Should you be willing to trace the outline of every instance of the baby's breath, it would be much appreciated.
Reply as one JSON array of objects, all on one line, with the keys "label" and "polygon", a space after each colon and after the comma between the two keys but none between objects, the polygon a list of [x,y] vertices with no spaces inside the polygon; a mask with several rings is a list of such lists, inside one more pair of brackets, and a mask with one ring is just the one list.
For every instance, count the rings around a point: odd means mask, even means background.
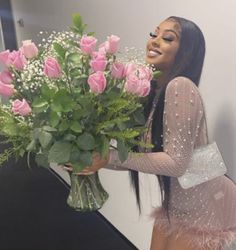
[{"label": "baby's breath", "polygon": [[144,53],[143,49],[139,49],[134,47],[125,47],[125,53],[119,55],[118,58],[122,61],[128,63],[132,62],[138,64],[145,64],[144,57]]}]

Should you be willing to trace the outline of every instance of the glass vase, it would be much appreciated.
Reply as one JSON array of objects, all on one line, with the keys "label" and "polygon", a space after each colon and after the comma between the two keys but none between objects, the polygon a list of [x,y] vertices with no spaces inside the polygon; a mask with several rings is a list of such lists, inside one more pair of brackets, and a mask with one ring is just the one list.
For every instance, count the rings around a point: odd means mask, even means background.
[{"label": "glass vase", "polygon": [[67,204],[71,207],[78,211],[87,212],[91,211],[95,211],[101,208],[108,198],[109,196],[107,192],[104,189],[99,179],[98,172],[93,173],[95,174],[87,175],[77,175],[74,173],[68,173],[70,174],[71,186],[70,192],[67,200]]}]

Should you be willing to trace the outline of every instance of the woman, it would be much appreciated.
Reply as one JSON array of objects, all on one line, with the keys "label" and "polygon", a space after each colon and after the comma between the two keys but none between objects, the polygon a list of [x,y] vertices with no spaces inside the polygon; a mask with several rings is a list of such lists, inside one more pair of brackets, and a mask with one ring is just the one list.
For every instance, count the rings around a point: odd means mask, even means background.
[{"label": "woman", "polygon": [[[177,177],[181,176],[186,170],[194,148],[204,145],[208,143],[206,121],[202,99],[197,87],[200,79],[205,53],[205,42],[201,31],[193,22],[179,17],[170,17],[161,23],[151,35],[147,45],[146,61],[162,71],[162,76],[154,83],[145,109],[148,117],[147,122],[151,132],[143,136],[147,140],[151,140],[155,147],[152,152],[147,152],[140,157],[133,153],[124,163],[120,162],[116,151],[111,152],[108,166],[112,168],[126,168],[131,170],[133,183],[136,189],[137,200],[139,205],[138,171],[157,175],[163,196],[162,207],[157,209],[154,213],[155,218],[151,246],[151,250],[199,250],[206,249],[217,250],[229,245],[236,240],[236,186],[230,179],[225,176],[218,177],[212,180],[188,189],[182,189],[178,182]],[[80,174],[88,174],[106,165],[107,161],[100,158],[99,155],[95,155],[93,165],[84,169]]]}]

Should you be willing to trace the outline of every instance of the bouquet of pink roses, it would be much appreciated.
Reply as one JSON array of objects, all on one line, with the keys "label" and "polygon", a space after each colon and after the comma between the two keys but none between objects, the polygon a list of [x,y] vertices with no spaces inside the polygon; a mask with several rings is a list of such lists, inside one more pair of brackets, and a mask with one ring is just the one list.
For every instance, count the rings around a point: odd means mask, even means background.
[{"label": "bouquet of pink roses", "polygon": [[11,51],[7,50],[0,53],[0,61],[6,68],[0,75],[0,95],[7,97],[8,101],[0,105],[0,134],[5,138],[5,142],[10,142],[12,146],[3,152],[0,156],[0,165],[12,155],[17,157],[32,154],[38,165],[48,167],[52,163],[64,165],[69,163],[73,168],[71,175],[71,190],[68,200],[68,204],[78,210],[83,211],[94,210],[100,208],[108,196],[102,187],[97,173],[89,176],[79,176],[75,173],[92,164],[92,155],[94,151],[99,152],[105,158],[109,153],[111,139],[116,140],[120,159],[124,161],[132,147],[141,143],[136,138],[143,132],[144,119],[140,99],[148,95],[150,88],[150,81],[152,77],[152,70],[146,66],[131,62],[119,62],[116,57],[119,47],[120,38],[112,34],[97,50],[97,39],[91,34],[85,34],[86,25],[82,21],[80,15],[76,14],[72,17],[74,26],[71,31],[53,32],[39,50],[31,40],[23,41],[22,47],[17,51]]}]

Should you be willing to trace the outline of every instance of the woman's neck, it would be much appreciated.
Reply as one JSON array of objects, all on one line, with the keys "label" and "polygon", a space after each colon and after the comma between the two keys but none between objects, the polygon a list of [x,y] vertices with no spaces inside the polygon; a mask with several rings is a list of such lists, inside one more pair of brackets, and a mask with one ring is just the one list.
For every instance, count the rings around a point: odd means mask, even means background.
[{"label": "woman's neck", "polygon": [[162,72],[162,73],[158,78],[156,82],[157,86],[156,85],[156,89],[159,89],[165,86],[169,81],[169,72]]}]

